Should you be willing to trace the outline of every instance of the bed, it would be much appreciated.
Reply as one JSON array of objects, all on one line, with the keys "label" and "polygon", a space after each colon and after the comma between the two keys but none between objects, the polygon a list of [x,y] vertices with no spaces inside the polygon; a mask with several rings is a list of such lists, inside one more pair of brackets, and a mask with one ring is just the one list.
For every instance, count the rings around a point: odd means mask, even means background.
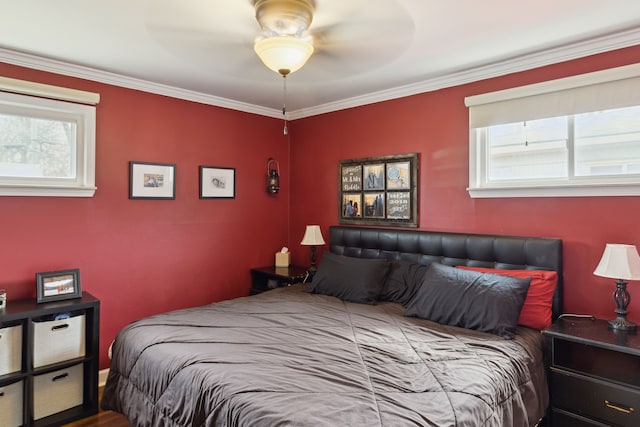
[{"label": "bed", "polygon": [[[156,315],[134,322],[121,330],[113,343],[112,361],[101,406],[124,414],[134,426],[535,426],[544,416],[549,402],[543,355],[543,342],[539,329],[559,315],[562,304],[562,244],[557,239],[335,226],[330,228],[329,251],[324,253],[312,282],[274,289],[257,295]],[[546,282],[543,298],[529,302],[534,292],[539,283]],[[525,307],[533,310],[532,325],[522,326]]]}]

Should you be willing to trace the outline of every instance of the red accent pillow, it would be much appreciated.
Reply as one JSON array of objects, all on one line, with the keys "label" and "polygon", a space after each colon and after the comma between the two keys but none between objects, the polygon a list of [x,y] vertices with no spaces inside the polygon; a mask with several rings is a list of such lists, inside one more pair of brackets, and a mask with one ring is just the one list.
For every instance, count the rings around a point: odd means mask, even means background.
[{"label": "red accent pillow", "polygon": [[497,269],[477,267],[458,266],[458,268],[475,271],[502,275],[519,278],[531,278],[531,283],[522,309],[519,317],[518,324],[540,330],[544,329],[551,325],[552,321],[552,302],[558,278],[556,271],[538,270],[519,270]]}]

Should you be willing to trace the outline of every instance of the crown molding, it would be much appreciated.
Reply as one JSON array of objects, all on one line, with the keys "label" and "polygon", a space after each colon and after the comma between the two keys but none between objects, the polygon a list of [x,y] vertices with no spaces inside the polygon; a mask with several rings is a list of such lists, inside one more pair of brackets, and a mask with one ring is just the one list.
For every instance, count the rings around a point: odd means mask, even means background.
[{"label": "crown molding", "polygon": [[277,118],[282,117],[282,113],[279,109],[268,108],[188,90],[113,73],[92,68],[68,63],[61,61],[0,48],[0,61],[10,64],[92,81],[156,94],[239,111]]},{"label": "crown molding", "polygon": [[421,82],[372,93],[310,108],[297,110],[289,112],[289,119],[292,120],[385,101],[452,87],[549,65],[640,44],[640,28],[638,28],[580,42],[550,49],[495,63],[449,74],[445,76],[428,79]]},{"label": "crown molding", "polygon": [[[292,120],[404,97],[460,85],[544,66],[640,44],[640,27],[613,34],[538,52],[491,64],[451,73],[445,76],[429,78],[421,82],[350,98],[309,108],[287,111],[288,120]],[[127,88],[239,111],[275,118],[282,118],[281,110],[259,106],[130,77],[33,55],[0,48],[0,61],[11,64]]]}]

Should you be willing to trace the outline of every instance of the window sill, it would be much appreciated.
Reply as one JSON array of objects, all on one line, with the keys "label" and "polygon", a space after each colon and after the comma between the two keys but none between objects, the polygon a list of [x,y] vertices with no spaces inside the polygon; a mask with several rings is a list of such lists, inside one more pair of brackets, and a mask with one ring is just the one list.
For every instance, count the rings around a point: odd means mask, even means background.
[{"label": "window sill", "polygon": [[602,185],[568,185],[548,187],[540,186],[529,186],[493,188],[466,188],[471,198],[511,198],[534,197],[591,197],[614,196],[640,196],[640,183],[638,184],[626,184],[616,185],[612,184]]},{"label": "window sill", "polygon": [[41,196],[48,197],[93,197],[95,193],[96,187],[71,187],[49,186],[17,186],[0,185],[0,196],[33,196],[37,197]]}]

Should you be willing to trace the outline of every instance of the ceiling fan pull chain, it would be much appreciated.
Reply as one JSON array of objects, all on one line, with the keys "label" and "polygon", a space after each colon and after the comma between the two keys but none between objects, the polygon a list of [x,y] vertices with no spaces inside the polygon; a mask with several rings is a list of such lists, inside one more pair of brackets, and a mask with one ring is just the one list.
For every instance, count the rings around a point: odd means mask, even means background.
[{"label": "ceiling fan pull chain", "polygon": [[288,130],[286,112],[287,92],[286,80],[287,74],[282,73],[284,84],[283,102],[283,106],[282,110],[284,122],[283,134],[286,135],[288,134]]}]

